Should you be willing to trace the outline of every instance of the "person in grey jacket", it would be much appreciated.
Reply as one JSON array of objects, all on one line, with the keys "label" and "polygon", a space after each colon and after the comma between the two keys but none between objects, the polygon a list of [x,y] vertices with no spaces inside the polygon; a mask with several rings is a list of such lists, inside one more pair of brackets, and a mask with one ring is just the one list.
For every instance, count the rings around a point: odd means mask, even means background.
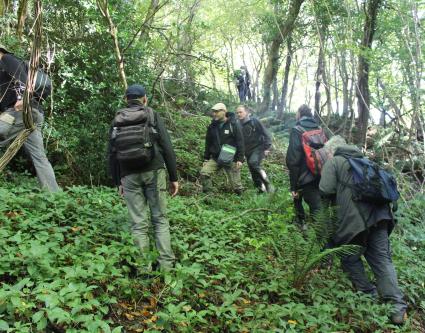
[{"label": "person in grey jacket", "polygon": [[320,128],[313,117],[311,109],[306,105],[301,105],[298,110],[296,117],[297,121],[296,126],[291,129],[289,143],[286,155],[286,164],[289,170],[290,188],[291,194],[293,198],[297,223],[304,226],[305,214],[303,206],[303,200],[308,204],[312,217],[321,209],[321,199],[318,185],[320,178],[313,175],[307,166],[306,159],[301,140],[302,135],[301,129],[308,131]]},{"label": "person in grey jacket", "polygon": [[[336,224],[333,228],[335,231],[330,243],[330,247],[346,244],[355,244],[363,247],[362,253],[347,256],[341,259],[343,269],[347,273],[355,288],[374,297],[378,295],[384,300],[392,304],[392,310],[389,316],[392,323],[401,325],[404,321],[407,306],[402,293],[398,286],[396,272],[391,259],[389,236],[394,226],[394,221],[389,204],[378,205],[366,202],[354,201],[352,188],[345,184],[352,184],[353,179],[348,158],[362,158],[362,154],[356,146],[348,145],[343,145],[336,148],[334,156],[324,164],[319,185],[320,193],[327,199],[336,200],[337,218]],[[368,280],[361,258],[362,254],[372,270],[376,280],[376,286]]]},{"label": "person in grey jacket", "polygon": [[[26,63],[6,50],[6,48],[0,45],[0,148],[4,148],[11,144],[18,135],[25,127],[23,120],[23,95],[28,74],[28,67]],[[50,192],[56,192],[60,190],[56,180],[54,171],[46,155],[41,131],[44,120],[43,110],[41,105],[43,101],[49,94],[50,90],[43,88],[41,93],[34,92],[30,101],[33,120],[35,127],[24,143],[23,147],[33,163],[36,171],[40,187]]]},{"label": "person in grey jacket", "polygon": [[269,154],[272,143],[270,133],[258,119],[250,116],[246,106],[241,105],[236,108],[236,113],[242,128],[242,132],[244,139],[245,156],[255,187],[258,189],[259,193],[263,193],[264,191],[273,192],[273,187],[266,173],[261,165],[262,160]]}]

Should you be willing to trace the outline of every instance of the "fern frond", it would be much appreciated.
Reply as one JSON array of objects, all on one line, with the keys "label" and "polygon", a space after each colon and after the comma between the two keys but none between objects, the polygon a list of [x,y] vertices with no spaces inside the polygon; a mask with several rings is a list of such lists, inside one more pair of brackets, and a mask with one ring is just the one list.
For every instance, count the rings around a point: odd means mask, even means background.
[{"label": "fern frond", "polygon": [[336,228],[336,221],[335,223],[336,216],[336,212],[334,208],[328,207],[324,207],[317,212],[314,217],[314,222],[309,226],[314,232],[316,240],[320,248],[323,248],[333,236],[335,232]]},{"label": "fern frond", "polygon": [[334,248],[327,249],[318,253],[311,258],[309,260],[302,268],[299,272],[294,272],[293,283],[294,287],[298,288],[302,286],[309,273],[318,267],[321,263],[325,262],[329,259],[334,256],[343,257],[353,255],[361,252],[362,247],[357,245],[342,245],[342,246]]}]

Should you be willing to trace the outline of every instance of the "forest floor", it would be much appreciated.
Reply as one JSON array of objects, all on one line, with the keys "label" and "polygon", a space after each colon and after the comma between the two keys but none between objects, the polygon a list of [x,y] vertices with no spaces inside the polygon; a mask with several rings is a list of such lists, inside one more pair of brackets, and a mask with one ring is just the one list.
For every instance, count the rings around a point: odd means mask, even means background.
[{"label": "forest floor", "polygon": [[304,269],[320,252],[313,230],[303,235],[293,223],[293,210],[285,178],[273,178],[279,192],[271,195],[257,195],[251,187],[241,196],[216,192],[210,195],[198,194],[199,190],[194,183],[184,183],[182,195],[169,200],[169,217],[171,222],[172,242],[177,258],[176,269],[171,273],[149,275],[132,240],[125,205],[114,189],[103,187],[69,187],[62,193],[50,195],[38,190],[34,178],[25,176],[0,182],[0,249],[0,331],[11,332],[363,332],[425,332],[425,247],[424,198],[418,198],[400,206],[398,225],[392,237],[394,260],[399,276],[399,281],[409,303],[409,319],[402,329],[387,323],[388,307],[354,291],[342,272],[337,259],[332,264]]}]

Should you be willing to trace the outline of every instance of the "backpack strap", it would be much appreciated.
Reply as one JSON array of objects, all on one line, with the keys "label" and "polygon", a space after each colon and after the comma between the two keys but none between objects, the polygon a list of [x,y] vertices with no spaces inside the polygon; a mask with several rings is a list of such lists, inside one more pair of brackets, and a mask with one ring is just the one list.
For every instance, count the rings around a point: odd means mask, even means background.
[{"label": "backpack strap", "polygon": [[[354,204],[359,213],[360,217],[362,218],[363,222],[365,225],[366,231],[368,228],[367,223],[373,212],[373,208],[372,210],[368,217],[365,217],[357,201],[352,198]],[[339,179],[338,174],[339,173],[336,173],[337,181],[345,187],[351,189],[351,193],[353,198],[353,193],[356,189],[356,187],[352,184],[345,182]],[[342,156],[349,165],[350,165],[349,168],[352,169],[352,168],[349,162],[349,158],[344,156]]]},{"label": "backpack strap", "polygon": [[298,125],[297,125],[293,128],[295,129],[302,134],[306,132],[306,131],[302,126]]},{"label": "backpack strap", "polygon": [[153,109],[149,107],[142,107],[145,108],[145,109],[148,114],[148,118],[149,124],[151,127],[155,127],[156,126],[155,115]]},{"label": "backpack strap", "polygon": [[254,131],[256,131],[260,132],[261,128],[259,124],[259,120],[258,119],[253,117],[254,118],[251,118],[253,125]]}]

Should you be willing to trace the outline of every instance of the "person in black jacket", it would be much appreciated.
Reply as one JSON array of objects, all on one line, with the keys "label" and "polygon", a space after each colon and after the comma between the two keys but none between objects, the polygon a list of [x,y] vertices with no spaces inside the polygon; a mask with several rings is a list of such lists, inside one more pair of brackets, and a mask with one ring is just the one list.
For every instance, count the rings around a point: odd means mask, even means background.
[{"label": "person in black jacket", "polygon": [[[240,172],[244,158],[244,148],[243,137],[240,126],[232,113],[227,113],[226,106],[222,103],[217,103],[212,107],[213,119],[207,130],[205,142],[204,161],[203,166],[200,173],[203,190],[205,193],[211,190],[212,182],[210,178],[220,170],[218,169],[224,169],[229,179],[233,189],[236,194],[241,194],[243,189],[241,181]],[[232,146],[236,151],[234,155],[233,162],[228,165],[221,165],[219,158],[223,145]]]},{"label": "person in black jacket", "polygon": [[[149,229],[149,213],[155,236],[155,242],[159,253],[158,262],[162,270],[168,270],[173,266],[175,259],[171,246],[169,222],[166,216],[166,191],[167,183],[164,163],[168,172],[171,196],[175,196],[178,192],[179,186],[177,175],[176,158],[169,135],[161,117],[154,111],[147,107],[147,99],[145,90],[143,86],[135,84],[128,87],[126,91],[127,108],[118,110],[118,112],[137,112],[144,109],[153,112],[154,120],[152,126],[152,131],[154,154],[152,160],[146,164],[135,162],[124,162],[117,159],[116,148],[114,144],[114,122],[111,127],[108,149],[109,171],[115,184],[119,187],[119,193],[124,197],[132,224],[132,231],[136,244],[140,249],[145,256],[150,250],[148,233]],[[150,270],[150,263],[146,268]]]},{"label": "person in black jacket", "polygon": [[286,156],[286,164],[289,170],[290,185],[290,189],[294,202],[296,217],[296,221],[304,227],[305,213],[302,204],[303,200],[309,205],[310,213],[313,217],[321,208],[321,198],[318,185],[321,178],[314,176],[308,168],[306,162],[306,158],[302,144],[302,134],[301,130],[308,131],[320,128],[313,117],[311,109],[306,105],[301,105],[298,110],[296,117],[297,121],[296,126],[291,129],[289,143]]},{"label": "person in black jacket", "polygon": [[239,105],[236,110],[240,125],[241,124],[244,141],[245,155],[250,172],[255,186],[261,194],[265,191],[269,192],[273,192],[273,187],[267,176],[266,172],[261,168],[261,163],[265,156],[269,154],[272,143],[270,133],[258,119],[251,117],[247,109],[244,105]]},{"label": "person in black jacket", "polygon": [[[14,140],[25,127],[23,120],[23,95],[25,91],[28,73],[28,67],[25,62],[6,50],[6,48],[0,45],[0,148],[4,148],[11,144]],[[24,149],[31,159],[35,168],[40,187],[50,192],[55,192],[60,191],[60,187],[58,186],[53,168],[46,156],[41,129],[44,121],[44,113],[41,105],[44,99],[48,97],[51,89],[43,82],[38,82],[39,91],[36,90],[32,93],[30,103],[32,116],[35,127],[34,129],[23,144]]]}]

